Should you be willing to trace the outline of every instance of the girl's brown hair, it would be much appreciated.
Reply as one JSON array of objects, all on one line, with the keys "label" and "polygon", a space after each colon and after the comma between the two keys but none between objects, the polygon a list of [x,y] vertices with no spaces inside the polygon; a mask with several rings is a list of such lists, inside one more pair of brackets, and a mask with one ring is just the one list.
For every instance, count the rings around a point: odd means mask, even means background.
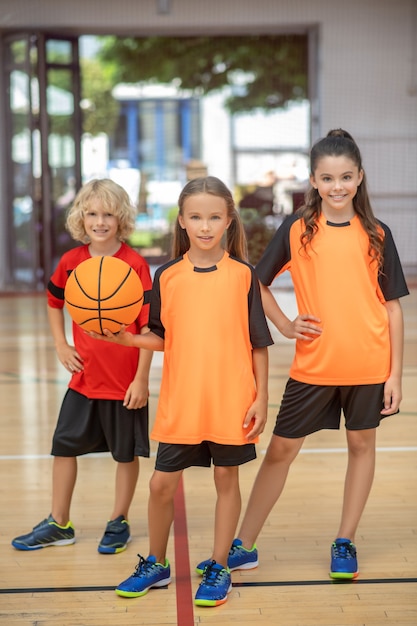
[{"label": "girl's brown hair", "polygon": [[[353,207],[360,220],[363,227],[369,238],[369,245],[368,252],[372,261],[377,262],[379,270],[383,264],[383,253],[384,241],[382,232],[371,206],[367,189],[366,177],[362,165],[362,159],[358,146],[350,134],[342,129],[330,130],[327,136],[314,144],[310,154],[310,169],[313,176],[321,158],[329,156],[344,156],[352,160],[359,170],[363,172],[363,179],[353,200]],[[305,222],[305,230],[301,237],[301,244],[307,254],[307,249],[318,229],[318,219],[321,213],[321,199],[317,189],[311,187],[305,197],[305,202],[298,210]]]},{"label": "girl's brown hair", "polygon": [[85,184],[78,193],[67,215],[66,222],[66,228],[71,235],[73,239],[84,243],[88,243],[89,239],[86,233],[84,225],[85,212],[88,210],[91,200],[99,200],[104,210],[118,218],[118,231],[117,236],[122,241],[126,239],[133,232],[135,225],[135,217],[136,211],[130,200],[129,196],[125,190],[119,185],[110,179],[93,179]]},{"label": "girl's brown hair", "polygon": [[[242,222],[239,213],[237,212],[231,191],[227,187],[221,180],[213,176],[194,178],[186,184],[181,193],[178,200],[179,211],[179,215],[183,215],[183,209],[186,199],[197,194],[207,194],[223,198],[226,202],[228,218],[231,218],[231,222],[226,232],[226,243],[225,248],[230,255],[242,260],[247,261],[248,256],[247,251],[247,242]],[[172,251],[172,258],[176,258],[184,254],[190,247],[190,242],[187,232],[180,226],[178,216],[175,224]]]}]

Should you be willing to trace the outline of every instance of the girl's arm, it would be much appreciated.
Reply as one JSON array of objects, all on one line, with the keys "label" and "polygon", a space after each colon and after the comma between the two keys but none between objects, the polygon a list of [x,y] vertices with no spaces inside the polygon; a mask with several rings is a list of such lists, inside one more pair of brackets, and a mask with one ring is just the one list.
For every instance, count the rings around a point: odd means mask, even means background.
[{"label": "girl's arm", "polygon": [[402,381],[403,359],[404,335],[404,329],[402,308],[399,299],[388,301],[384,303],[388,314],[391,352],[391,362],[390,375],[385,383],[384,390],[384,407],[381,411],[381,415],[389,415],[398,412],[402,396]]},{"label": "girl's arm", "polygon": [[149,330],[143,334],[136,334],[126,331],[126,327],[122,326],[120,331],[116,334],[106,329],[104,331],[104,336],[93,332],[87,332],[93,338],[123,345],[129,347],[135,347],[152,351],[164,351],[164,339]]},{"label": "girl's arm", "polygon": [[281,333],[286,337],[292,339],[300,339],[306,341],[310,341],[320,336],[322,331],[321,327],[317,325],[321,320],[313,315],[307,314],[299,315],[292,321],[283,313],[271,291],[270,288],[260,283],[261,294],[263,307],[266,315]]},{"label": "girl's arm", "polygon": [[65,320],[63,308],[53,308],[48,305],[47,308],[49,324],[53,338],[56,351],[59,359],[66,369],[72,373],[81,371],[83,368],[83,362],[81,357],[76,350],[75,347],[68,344],[65,331]]},{"label": "girl's arm", "polygon": [[253,369],[257,392],[255,401],[249,409],[245,417],[244,424],[244,428],[252,427],[247,434],[246,437],[249,441],[255,438],[263,432],[267,420],[268,400],[268,350],[266,347],[253,349],[252,355]]},{"label": "girl's arm", "polygon": [[[123,404],[127,409],[139,409],[147,405],[149,394],[149,373],[153,355],[153,351],[142,349],[140,351],[137,369],[135,377],[126,391]],[[140,329],[140,334],[145,334],[149,332],[149,328],[145,326]]]}]

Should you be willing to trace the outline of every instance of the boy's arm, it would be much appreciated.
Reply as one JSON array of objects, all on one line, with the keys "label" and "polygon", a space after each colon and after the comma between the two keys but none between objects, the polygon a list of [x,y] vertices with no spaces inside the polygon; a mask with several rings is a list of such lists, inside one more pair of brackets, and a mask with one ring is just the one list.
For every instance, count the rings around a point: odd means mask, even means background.
[{"label": "boy's arm", "polygon": [[384,302],[388,315],[391,352],[391,358],[390,375],[385,383],[384,390],[384,407],[381,411],[381,415],[389,415],[398,412],[402,396],[402,381],[403,359],[404,335],[404,328],[402,308],[399,299]]},{"label": "boy's arm", "polygon": [[81,371],[83,368],[83,364],[81,356],[77,352],[75,347],[68,344],[65,331],[65,321],[63,309],[59,308],[53,308],[48,305],[47,308],[49,324],[53,338],[56,351],[59,359],[66,369],[71,373]]},{"label": "boy's arm", "polygon": [[257,392],[255,400],[247,412],[244,422],[244,428],[252,427],[246,436],[248,441],[252,440],[262,433],[265,427],[267,419],[268,401],[268,350],[266,346],[263,348],[254,348],[252,354],[253,368]]}]

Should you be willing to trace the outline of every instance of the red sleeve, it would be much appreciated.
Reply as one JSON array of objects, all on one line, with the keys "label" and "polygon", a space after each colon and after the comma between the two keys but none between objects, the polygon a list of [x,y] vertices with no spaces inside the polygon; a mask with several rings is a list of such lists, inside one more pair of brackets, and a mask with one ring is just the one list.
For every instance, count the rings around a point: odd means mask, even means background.
[{"label": "red sleeve", "polygon": [[70,250],[63,255],[60,260],[48,283],[47,290],[47,304],[52,308],[64,308],[64,289],[69,276],[75,267],[88,258],[90,258],[87,244]]}]

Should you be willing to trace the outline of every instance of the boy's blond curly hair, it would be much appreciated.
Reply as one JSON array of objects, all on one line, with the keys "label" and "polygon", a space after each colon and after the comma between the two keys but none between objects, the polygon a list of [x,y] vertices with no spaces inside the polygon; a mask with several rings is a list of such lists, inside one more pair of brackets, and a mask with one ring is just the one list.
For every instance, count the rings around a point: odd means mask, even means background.
[{"label": "boy's blond curly hair", "polygon": [[85,212],[89,209],[89,204],[92,199],[100,201],[104,210],[118,218],[118,231],[117,236],[122,241],[128,238],[133,231],[135,226],[135,221],[136,209],[132,204],[128,194],[122,187],[110,179],[93,179],[85,184],[80,190],[68,212],[65,225],[72,238],[83,243],[89,243],[89,238],[85,230],[84,224]]}]

